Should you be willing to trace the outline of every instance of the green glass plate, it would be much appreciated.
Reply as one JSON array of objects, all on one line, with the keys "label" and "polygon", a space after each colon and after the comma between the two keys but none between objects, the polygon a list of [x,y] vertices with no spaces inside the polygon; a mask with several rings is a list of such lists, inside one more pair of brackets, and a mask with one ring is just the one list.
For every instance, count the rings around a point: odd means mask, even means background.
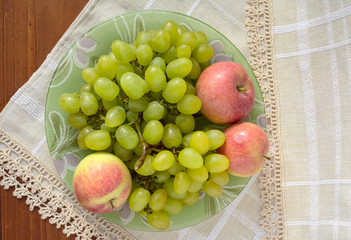
[{"label": "green glass plate", "polygon": [[[80,87],[85,83],[81,75],[82,68],[93,66],[99,56],[109,52],[112,41],[118,39],[131,43],[135,40],[138,33],[143,30],[159,29],[165,21],[172,20],[190,30],[197,31],[202,31],[207,35],[209,43],[213,46],[215,52],[211,63],[222,61],[234,61],[242,65],[248,72],[254,84],[256,95],[255,103],[252,111],[245,120],[256,124],[265,129],[265,113],[262,95],[255,76],[247,61],[236,47],[222,34],[210,26],[192,17],[177,13],[167,11],[150,10],[130,13],[116,17],[94,27],[82,36],[69,50],[60,62],[54,74],[48,91],[45,114],[45,123],[47,141],[50,153],[57,170],[68,188],[72,191],[72,177],[79,160],[91,152],[87,150],[81,150],[76,143],[77,130],[69,126],[66,120],[67,114],[58,106],[58,97],[63,93],[79,92]],[[188,227],[201,222],[213,216],[232,202],[246,186],[250,178],[239,178],[230,176],[229,183],[223,187],[223,196],[214,199],[201,192],[199,201],[195,205],[188,207],[184,207],[182,212],[175,216],[171,216],[171,225],[168,230],[177,230]],[[105,214],[101,214],[102,217],[121,226],[142,231],[157,231],[148,225],[146,221],[129,209],[128,204],[124,204],[119,210]]]}]

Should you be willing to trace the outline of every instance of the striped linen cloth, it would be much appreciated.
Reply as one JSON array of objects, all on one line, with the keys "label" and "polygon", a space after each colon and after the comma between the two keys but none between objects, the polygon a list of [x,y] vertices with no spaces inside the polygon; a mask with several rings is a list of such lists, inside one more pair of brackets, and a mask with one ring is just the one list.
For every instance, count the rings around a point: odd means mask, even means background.
[{"label": "striped linen cloth", "polygon": [[[101,1],[91,0],[60,40],[42,65],[22,88],[17,91],[0,115],[0,185],[6,188],[15,187],[14,196],[19,197],[25,196],[30,209],[41,207],[40,213],[54,224],[61,226],[66,234],[77,234],[78,239],[113,239],[116,235],[123,239],[258,239],[351,239],[351,48],[351,0],[247,0],[199,0],[185,1],[156,0],[122,1],[107,0]],[[144,9],[161,9],[174,11],[193,16],[211,25],[228,37],[252,63],[260,76],[269,78],[274,84],[274,102],[266,101],[268,112],[271,105],[276,106],[278,122],[275,128],[279,134],[273,150],[275,154],[262,173],[253,177],[241,195],[224,210],[203,223],[178,231],[162,233],[151,233],[122,228],[114,225],[96,215],[77,211],[73,195],[65,187],[55,169],[47,148],[44,127],[44,119],[46,92],[42,90],[47,87],[60,60],[73,43],[85,32],[93,26],[108,19],[124,13]],[[264,49],[252,47],[260,43],[270,45],[273,56],[265,62],[273,66],[273,72],[260,75],[259,70],[262,62],[256,60],[260,57],[265,59]],[[253,29],[266,29],[266,38],[250,42],[247,24],[262,17],[266,23],[257,22]],[[47,203],[48,196],[66,215],[66,220]],[[34,194],[29,190],[37,187],[44,190]],[[253,17],[250,9],[253,5],[257,10]],[[23,165],[24,160],[29,164],[34,171]],[[279,171],[279,176],[275,175],[274,171]],[[18,183],[15,176],[22,179]],[[283,203],[277,207],[277,202]]]},{"label": "striped linen cloth", "polygon": [[310,0],[280,1],[274,0],[272,5],[274,18],[272,28],[275,50],[275,63],[276,79],[279,93],[281,146],[283,173],[283,182],[285,222],[285,236],[289,239],[351,239],[351,91],[351,0]]}]

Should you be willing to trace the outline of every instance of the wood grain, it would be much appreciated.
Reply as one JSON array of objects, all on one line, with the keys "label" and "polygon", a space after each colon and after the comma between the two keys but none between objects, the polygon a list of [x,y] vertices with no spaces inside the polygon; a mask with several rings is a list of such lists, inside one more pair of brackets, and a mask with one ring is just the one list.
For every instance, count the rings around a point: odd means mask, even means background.
[{"label": "wood grain", "polygon": [[[80,12],[86,4],[88,0],[7,0],[0,0],[0,43],[1,47],[0,52],[0,110],[2,110],[15,92],[22,86],[39,67],[45,59],[47,55]],[[31,239],[35,240],[64,239],[74,239],[75,236],[68,237],[62,233],[62,229],[56,229],[55,225],[50,224],[48,220],[42,220],[36,209],[31,212],[25,202],[25,198],[17,199],[12,195],[13,189],[5,190],[0,186],[0,210],[1,214],[0,235],[0,239],[5,240],[22,240]]]}]

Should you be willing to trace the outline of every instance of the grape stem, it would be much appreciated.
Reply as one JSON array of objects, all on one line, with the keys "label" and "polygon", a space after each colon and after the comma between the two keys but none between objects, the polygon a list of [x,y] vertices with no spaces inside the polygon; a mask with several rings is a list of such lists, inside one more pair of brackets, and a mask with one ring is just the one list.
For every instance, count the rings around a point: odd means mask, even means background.
[{"label": "grape stem", "polygon": [[161,152],[162,150],[163,149],[153,148],[148,148],[151,150],[155,152]]},{"label": "grape stem", "polygon": [[138,164],[135,166],[135,170],[136,170],[140,169],[143,165],[145,161],[146,155],[147,155],[148,145],[145,141],[142,135],[142,134],[139,123],[139,122],[134,121],[136,122],[133,122],[136,128],[138,136],[139,136],[139,141],[141,142],[142,146],[142,154],[138,160],[137,161]]}]

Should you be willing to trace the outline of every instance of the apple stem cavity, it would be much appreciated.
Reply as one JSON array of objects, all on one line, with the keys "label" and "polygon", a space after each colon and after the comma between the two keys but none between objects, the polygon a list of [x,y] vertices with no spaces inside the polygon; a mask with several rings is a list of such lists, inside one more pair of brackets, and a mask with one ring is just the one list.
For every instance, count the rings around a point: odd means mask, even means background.
[{"label": "apple stem cavity", "polygon": [[134,122],[135,128],[136,126],[137,133],[139,137],[139,141],[141,142],[142,146],[142,154],[138,160],[137,159],[138,164],[135,166],[135,170],[136,170],[140,169],[143,165],[145,161],[146,155],[147,155],[148,145],[145,141],[142,135],[142,133],[140,127],[139,122]]}]

